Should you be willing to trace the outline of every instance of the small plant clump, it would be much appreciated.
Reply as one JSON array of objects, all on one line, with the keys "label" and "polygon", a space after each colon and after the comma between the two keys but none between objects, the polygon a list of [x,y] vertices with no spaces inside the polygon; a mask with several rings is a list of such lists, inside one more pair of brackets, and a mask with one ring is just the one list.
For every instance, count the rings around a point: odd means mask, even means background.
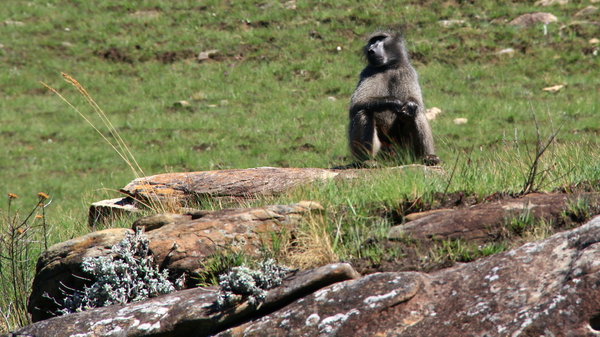
[{"label": "small plant clump", "polygon": [[277,265],[273,259],[268,259],[259,263],[259,270],[250,269],[244,265],[232,268],[228,273],[219,276],[220,292],[216,302],[217,307],[221,308],[238,303],[244,299],[248,300],[249,305],[257,308],[265,301],[268,290],[281,284],[284,278],[291,270],[285,266]]},{"label": "small plant clump", "polygon": [[532,229],[535,224],[535,220],[533,216],[529,212],[525,212],[517,217],[510,220],[509,224],[509,228],[515,235],[524,236],[525,232]]},{"label": "small plant clump", "polygon": [[444,261],[457,262],[469,262],[507,250],[509,248],[505,242],[495,242],[477,246],[463,241],[459,239],[460,240],[445,240],[436,244],[437,247],[432,250],[430,254],[431,259],[438,263],[444,263]]},{"label": "small plant clump", "polygon": [[206,287],[220,284],[219,283],[219,275],[224,274],[233,267],[237,267],[242,265],[247,261],[247,257],[243,252],[230,249],[220,250],[204,259],[199,261],[201,266],[199,274],[195,278],[197,282],[197,286]]},{"label": "small plant clump", "polygon": [[599,209],[593,206],[594,204],[590,198],[584,197],[579,197],[574,200],[571,199],[567,201],[566,209],[562,213],[563,218],[567,219],[567,218],[576,223],[583,223],[588,220],[594,215],[598,213]]},{"label": "small plant clump", "polygon": [[61,315],[114,304],[123,304],[142,300],[152,297],[172,292],[176,289],[168,279],[168,270],[160,272],[153,262],[153,256],[148,252],[149,240],[142,230],[138,230],[135,234],[127,233],[126,237],[119,243],[113,246],[111,255],[83,259],[81,266],[83,271],[95,277],[95,283],[81,291],[77,290],[73,293],[66,296],[63,307],[59,312]]},{"label": "small plant clump", "polygon": [[37,202],[31,209],[23,213],[19,210],[13,210],[13,203],[19,198],[16,194],[8,193],[8,200],[6,213],[0,208],[0,291],[1,295],[0,300],[0,334],[16,327],[32,323],[30,317],[27,313],[27,300],[33,278],[37,258],[39,253],[48,247],[48,234],[51,229],[47,222],[46,215],[46,207],[50,205],[52,201],[46,193],[40,192],[37,196]]}]

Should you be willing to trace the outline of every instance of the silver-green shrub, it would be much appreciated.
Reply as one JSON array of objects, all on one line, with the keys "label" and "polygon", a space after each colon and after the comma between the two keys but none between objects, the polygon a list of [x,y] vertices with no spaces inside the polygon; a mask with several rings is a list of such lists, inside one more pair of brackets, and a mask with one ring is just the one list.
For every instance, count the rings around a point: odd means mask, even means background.
[{"label": "silver-green shrub", "polygon": [[268,259],[259,263],[259,270],[250,269],[244,265],[232,268],[230,272],[219,276],[219,284],[221,288],[216,303],[219,309],[237,303],[243,299],[247,299],[249,304],[254,307],[257,307],[265,301],[268,290],[281,284],[286,275],[291,271],[286,266],[277,265],[273,259]]},{"label": "silver-green shrub", "polygon": [[65,314],[115,304],[123,304],[142,300],[171,292],[176,289],[168,279],[168,271],[164,269],[161,273],[154,264],[153,257],[149,252],[149,241],[143,230],[139,230],[134,234],[128,232],[122,241],[112,247],[112,254],[104,256],[83,259],[81,266],[83,271],[93,276],[95,281],[90,287],[85,286],[83,291],[77,290],[65,297],[63,307],[58,313]]}]

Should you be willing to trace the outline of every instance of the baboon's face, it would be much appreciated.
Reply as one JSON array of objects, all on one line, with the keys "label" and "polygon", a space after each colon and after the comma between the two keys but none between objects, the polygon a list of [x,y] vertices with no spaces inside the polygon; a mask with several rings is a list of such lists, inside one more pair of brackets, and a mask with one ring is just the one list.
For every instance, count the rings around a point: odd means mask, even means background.
[{"label": "baboon's face", "polygon": [[371,38],[365,47],[365,53],[368,61],[373,67],[378,67],[386,65],[389,61],[389,55],[387,49],[387,43],[390,39],[390,37],[386,35],[379,35]]}]

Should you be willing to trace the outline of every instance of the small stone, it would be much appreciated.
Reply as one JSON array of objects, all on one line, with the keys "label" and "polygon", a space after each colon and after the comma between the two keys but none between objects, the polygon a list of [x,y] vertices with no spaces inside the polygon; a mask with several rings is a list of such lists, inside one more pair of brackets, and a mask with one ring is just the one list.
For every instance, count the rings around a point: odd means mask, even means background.
[{"label": "small stone", "polygon": [[313,201],[307,200],[309,201],[304,200],[306,201],[301,201],[297,203],[299,206],[309,210],[324,210],[324,208],[320,203]]},{"label": "small stone", "polygon": [[454,124],[459,125],[465,124],[469,121],[468,120],[467,118],[457,118],[453,120]]},{"label": "small stone", "polygon": [[425,115],[428,121],[429,120],[435,120],[437,116],[437,115],[441,114],[442,110],[436,107],[431,107],[433,108],[426,109]]},{"label": "small stone", "polygon": [[598,10],[598,7],[593,6],[589,6],[585,8],[576,13],[574,16],[575,17],[587,16],[594,13]]},{"label": "small stone", "polygon": [[515,51],[511,48],[508,48],[501,50],[493,54],[498,55],[507,55],[512,57],[513,56]]},{"label": "small stone", "polygon": [[3,23],[8,26],[8,25],[17,26],[23,26],[26,24],[22,23],[24,22],[18,21],[7,20]]},{"label": "small stone", "polygon": [[330,96],[326,98],[330,101],[334,101],[338,100],[334,97]]},{"label": "small stone", "polygon": [[296,7],[296,1],[294,0],[290,0],[292,1],[286,1],[288,2],[284,3],[284,7],[289,10],[294,10],[298,7]]},{"label": "small stone", "polygon": [[173,104],[174,107],[190,107],[191,105],[188,101],[182,100],[180,101],[178,101]]},{"label": "small stone", "polygon": [[600,43],[600,40],[597,38],[593,38],[588,41],[591,44],[596,44]]},{"label": "small stone", "polygon": [[508,23],[509,25],[516,26],[523,28],[531,26],[537,23],[541,23],[548,24],[552,22],[556,22],[558,21],[557,17],[550,13],[538,12],[533,13],[527,13],[520,16],[514,19]]},{"label": "small stone", "polygon": [[568,0],[539,0],[534,3],[535,6],[544,6],[544,7],[552,5],[566,5],[568,2]]},{"label": "small stone", "polygon": [[464,20],[441,20],[437,23],[441,26],[447,28],[453,26],[459,25],[463,25],[467,22]]},{"label": "small stone", "polygon": [[565,86],[563,85],[554,85],[556,86],[547,87],[542,89],[543,91],[552,92],[556,92],[563,88]]},{"label": "small stone", "polygon": [[214,50],[209,50],[200,52],[197,58],[199,62],[200,61],[203,61],[208,59],[213,55],[219,52],[219,50],[213,49]]},{"label": "small stone", "polygon": [[256,220],[261,220],[261,221],[265,220],[282,218],[282,216],[281,215],[271,211],[264,209],[254,209],[256,210],[251,210],[249,213],[251,217],[251,219]]},{"label": "small stone", "polygon": [[99,201],[91,204],[88,214],[88,224],[92,229],[98,224],[108,223],[117,217],[124,214],[129,214],[140,211],[132,202],[131,198],[124,197],[122,198],[117,198]]},{"label": "small stone", "polygon": [[71,47],[74,45],[69,42],[63,41],[61,44],[62,46],[67,47]]},{"label": "small stone", "polygon": [[137,11],[128,15],[131,17],[143,19],[153,19],[158,18],[160,14],[158,11],[154,10],[150,10],[146,11]]}]

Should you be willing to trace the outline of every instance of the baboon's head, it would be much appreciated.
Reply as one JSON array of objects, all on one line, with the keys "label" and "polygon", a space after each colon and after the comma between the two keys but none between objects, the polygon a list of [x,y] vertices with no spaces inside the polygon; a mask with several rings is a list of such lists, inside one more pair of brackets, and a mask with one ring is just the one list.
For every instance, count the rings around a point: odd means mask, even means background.
[{"label": "baboon's head", "polygon": [[404,58],[405,51],[401,34],[388,31],[377,31],[369,36],[367,43],[364,48],[364,53],[370,65],[374,67],[385,67],[394,66]]}]

